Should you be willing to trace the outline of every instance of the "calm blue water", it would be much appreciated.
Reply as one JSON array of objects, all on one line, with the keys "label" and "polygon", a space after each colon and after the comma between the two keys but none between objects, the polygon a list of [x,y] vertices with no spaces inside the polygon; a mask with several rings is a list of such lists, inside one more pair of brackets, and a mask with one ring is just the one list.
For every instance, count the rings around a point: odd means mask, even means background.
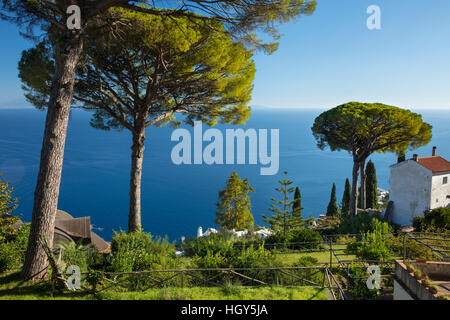
[{"label": "calm blue water", "polygon": [[[256,191],[251,197],[256,224],[263,224],[260,214],[267,214],[271,197],[278,196],[274,189],[283,171],[287,170],[292,180],[301,188],[305,216],[317,216],[325,211],[329,200],[332,183],[336,181],[339,201],[342,195],[345,179],[351,176],[352,161],[349,153],[322,151],[317,148],[310,129],[314,119],[322,111],[316,110],[261,110],[253,110],[251,118],[243,128],[280,129],[280,170],[277,176],[260,176],[260,165],[222,166],[193,165],[175,166],[170,159],[171,150],[175,143],[170,141],[171,128],[150,128],[147,133],[142,189],[142,216],[144,229],[156,235],[168,235],[171,240],[183,236],[194,236],[199,225],[205,228],[214,226],[216,203],[218,199],[218,191],[224,188],[226,180],[232,171],[237,171],[242,178],[247,177]],[[106,239],[111,239],[112,230],[127,229],[130,152],[131,141],[128,132],[106,132],[93,129],[89,125],[90,114],[76,109],[71,113],[59,203],[59,207],[76,217],[91,216],[92,223],[104,230],[98,233]],[[31,218],[34,188],[38,169],[45,113],[34,109],[8,110],[0,108],[0,170],[3,174],[3,179],[10,180],[16,188],[15,195],[20,198],[18,213],[22,213],[28,222]],[[433,125],[433,142],[418,151],[421,156],[430,155],[432,146],[437,145],[439,154],[450,159],[450,111],[422,111],[424,119]],[[372,156],[377,168],[379,187],[389,189],[389,165],[396,162],[396,155],[388,154]],[[237,128],[230,126],[217,126],[222,130],[228,127]]]}]

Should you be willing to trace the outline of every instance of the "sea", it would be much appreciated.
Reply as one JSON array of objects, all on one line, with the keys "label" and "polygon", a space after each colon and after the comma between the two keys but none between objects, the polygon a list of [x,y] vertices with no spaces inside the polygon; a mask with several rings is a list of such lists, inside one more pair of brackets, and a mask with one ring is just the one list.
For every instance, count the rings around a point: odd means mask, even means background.
[{"label": "sea", "polygon": [[[204,230],[215,225],[216,206],[219,191],[225,188],[227,179],[234,170],[243,178],[247,178],[255,192],[251,194],[252,212],[256,224],[263,225],[262,214],[270,215],[271,198],[277,197],[278,180],[287,178],[293,181],[292,186],[300,186],[304,217],[317,217],[326,211],[333,182],[337,187],[337,197],[340,202],[347,177],[351,177],[352,159],[348,151],[334,152],[318,149],[311,130],[314,120],[323,110],[313,109],[295,109],[255,108],[246,124],[237,126],[220,124],[215,127],[225,135],[225,129],[269,129],[279,129],[279,172],[274,175],[261,175],[261,164],[245,164],[240,165],[174,164],[171,156],[172,150],[178,142],[170,141],[174,129],[168,126],[160,128],[152,127],[147,129],[142,182],[142,222],[144,231],[150,232],[156,237],[168,237],[171,242],[183,237],[195,236],[200,225]],[[89,123],[92,114],[82,110],[72,110],[70,117],[58,207],[76,217],[90,216],[95,232],[107,240],[111,239],[114,231],[127,230],[131,145],[131,135],[126,131],[102,131],[91,127]],[[14,214],[21,214],[24,221],[30,221],[33,204],[33,195],[37,177],[46,112],[30,108],[8,109],[0,107],[0,169],[2,180],[10,181],[20,205]],[[437,146],[438,154],[450,159],[450,110],[419,110],[425,120],[433,126],[433,138],[429,145],[407,154],[410,158],[414,152],[422,156],[431,156],[432,146]],[[396,162],[396,154],[374,154],[371,158],[377,169],[378,187],[389,190],[389,167]],[[194,129],[184,125],[180,127],[189,130],[194,141]],[[209,128],[203,124],[204,132]]]}]

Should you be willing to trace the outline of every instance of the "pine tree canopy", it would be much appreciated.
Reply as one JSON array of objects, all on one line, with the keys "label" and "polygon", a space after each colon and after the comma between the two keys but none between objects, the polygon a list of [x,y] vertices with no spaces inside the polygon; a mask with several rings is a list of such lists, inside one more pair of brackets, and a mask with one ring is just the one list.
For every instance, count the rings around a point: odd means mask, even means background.
[{"label": "pine tree canopy", "polygon": [[249,193],[255,191],[249,184],[247,179],[241,180],[239,176],[236,172],[233,172],[228,179],[226,188],[219,192],[219,203],[217,204],[216,223],[220,225],[223,229],[230,230],[234,229],[237,231],[247,229],[252,229],[254,223],[254,219],[251,213],[251,203]]},{"label": "pine tree canopy", "polygon": [[[175,114],[180,113],[187,116],[183,119],[190,124],[197,119],[213,126],[218,121],[237,124],[244,123],[250,115],[249,103],[251,96],[255,71],[252,52],[223,32],[223,27],[219,21],[214,23],[215,29],[210,28],[212,21],[208,26],[192,18],[181,17],[177,18],[147,15],[120,9],[110,10],[108,16],[121,16],[127,23],[127,27],[122,27],[120,35],[98,33],[85,42],[85,48],[77,73],[74,98],[74,105],[95,111],[91,123],[94,127],[107,130],[113,128],[134,130],[134,126],[138,121],[141,127],[158,126],[170,122],[174,125],[180,124],[175,119]],[[39,107],[46,107],[51,85],[51,75],[54,70],[51,51],[52,43],[46,41],[23,53],[19,67],[20,75],[28,100]],[[139,121],[135,120],[139,114]]]},{"label": "pine tree canopy", "polygon": [[[296,199],[291,199],[290,196],[294,191],[294,188],[292,187],[293,181],[286,179],[283,180],[279,180],[280,187],[274,189],[280,194],[280,199],[274,198],[271,199],[272,203],[269,209],[273,214],[269,217],[265,215],[262,215],[263,219],[266,223],[270,224],[272,230],[285,233],[289,230],[297,228],[301,226],[304,222],[301,215],[301,208],[299,212],[297,209],[297,213],[300,212],[300,215],[294,213],[292,209]],[[286,171],[284,173],[286,177],[289,172]],[[300,203],[301,206],[301,200]]]}]

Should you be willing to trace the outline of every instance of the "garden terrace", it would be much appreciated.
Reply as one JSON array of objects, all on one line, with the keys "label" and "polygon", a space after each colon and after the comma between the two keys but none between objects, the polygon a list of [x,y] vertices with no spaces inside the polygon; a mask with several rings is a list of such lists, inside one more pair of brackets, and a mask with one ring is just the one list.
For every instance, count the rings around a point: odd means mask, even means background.
[{"label": "garden terrace", "polygon": [[[436,300],[442,297],[450,298],[450,262],[420,261],[421,260],[412,261],[397,260],[395,270],[395,282],[394,299],[403,300],[407,299],[422,300]],[[428,284],[428,287],[435,286],[437,292],[433,293],[427,286]],[[428,275],[429,283],[425,280]]]}]

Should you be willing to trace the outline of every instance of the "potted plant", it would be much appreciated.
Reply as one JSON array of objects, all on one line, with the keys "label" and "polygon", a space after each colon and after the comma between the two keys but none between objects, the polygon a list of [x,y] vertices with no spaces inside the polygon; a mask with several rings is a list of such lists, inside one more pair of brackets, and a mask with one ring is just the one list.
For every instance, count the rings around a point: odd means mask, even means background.
[{"label": "potted plant", "polygon": [[421,258],[417,258],[416,261],[418,263],[425,263],[428,261],[425,259]]},{"label": "potted plant", "polygon": [[414,272],[414,268],[411,264],[407,264],[407,269],[409,273],[413,273]]},{"label": "potted plant", "polygon": [[414,271],[414,275],[417,280],[421,280],[423,278],[423,274],[421,270],[418,269]]},{"label": "potted plant", "polygon": [[430,290],[432,294],[437,294],[438,290],[438,287],[435,285],[431,285],[429,286],[429,290]]},{"label": "potted plant", "polygon": [[410,274],[412,274],[410,275],[414,277],[415,271],[416,273],[416,268],[414,268],[411,264],[409,271]]},{"label": "potted plant", "polygon": [[426,288],[429,288],[431,284],[430,280],[428,276],[429,275],[426,275],[422,283],[424,284]]}]

